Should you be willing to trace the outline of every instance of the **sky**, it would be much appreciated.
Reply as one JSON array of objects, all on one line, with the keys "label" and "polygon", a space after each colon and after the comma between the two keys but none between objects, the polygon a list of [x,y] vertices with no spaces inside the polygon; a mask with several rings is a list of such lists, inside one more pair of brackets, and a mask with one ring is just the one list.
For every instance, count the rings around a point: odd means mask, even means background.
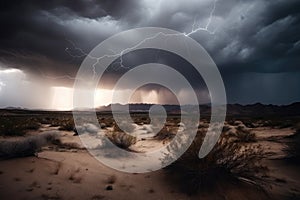
[{"label": "sky", "polygon": [[[196,26],[203,29],[188,35],[204,47],[216,64],[222,76],[225,86],[228,103],[252,104],[258,102],[266,104],[288,104],[293,102],[300,101],[300,60],[300,0],[144,0],[72,0],[53,0],[49,1],[33,0],[13,0],[1,2],[0,13],[0,23],[1,27],[0,36],[0,107],[6,107],[13,106],[18,107],[52,109],[72,109],[72,103],[74,79],[84,57],[83,52],[89,52],[101,42],[113,35],[126,30],[143,27],[160,27],[172,29],[184,33],[190,33]],[[195,76],[188,63],[165,52],[158,52],[154,50],[146,50],[139,52],[132,52],[125,56],[124,61],[129,67],[141,64],[147,60],[153,62],[159,62],[182,68],[197,92],[202,104],[210,101],[207,89],[201,77]],[[157,103],[174,103],[172,92],[153,84],[140,88],[132,98],[132,102]],[[105,105],[110,103],[113,92],[126,92],[126,86],[120,91],[112,91],[111,89],[116,80],[125,72],[121,70],[112,70],[107,72],[104,78],[105,84],[95,92],[97,105]],[[189,92],[182,89],[181,95],[188,97]],[[122,99],[118,99],[120,103],[124,103]],[[185,103],[190,103],[187,97]]]}]

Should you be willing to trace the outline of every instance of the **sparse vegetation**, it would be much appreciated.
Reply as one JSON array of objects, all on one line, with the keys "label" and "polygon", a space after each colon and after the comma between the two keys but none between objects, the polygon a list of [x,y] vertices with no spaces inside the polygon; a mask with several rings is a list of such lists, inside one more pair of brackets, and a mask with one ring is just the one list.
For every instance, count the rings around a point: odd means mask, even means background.
[{"label": "sparse vegetation", "polygon": [[[203,159],[198,158],[199,149],[203,141],[203,134],[209,126],[209,119],[205,119],[199,123],[198,130],[199,132],[195,140],[182,157],[166,169],[167,174],[172,174],[166,178],[178,186],[185,192],[189,194],[195,194],[201,189],[212,188],[213,192],[220,188],[220,183],[233,185],[244,186],[241,182],[254,184],[262,187],[268,180],[275,184],[290,184],[289,179],[284,176],[273,179],[273,173],[268,174],[268,169],[260,164],[261,158],[269,158],[270,153],[265,155],[262,148],[268,149],[257,145],[266,139],[268,134],[272,135],[272,128],[291,128],[292,124],[296,134],[292,136],[280,136],[266,142],[271,145],[276,142],[276,148],[287,144],[288,160],[299,163],[300,157],[300,125],[298,117],[281,120],[265,118],[239,118],[231,117],[224,126],[222,136],[210,154]],[[81,156],[86,152],[74,150],[83,148],[77,143],[78,138],[73,137],[68,133],[63,133],[63,140],[51,134],[47,135],[42,134],[32,137],[25,133],[29,130],[39,130],[55,129],[70,131],[74,131],[74,123],[71,113],[54,113],[47,112],[40,114],[33,114],[21,116],[16,115],[0,117],[0,159],[37,155],[40,150],[55,151],[58,152],[46,152],[42,156],[53,155],[65,156],[72,155],[68,152],[76,152]],[[59,161],[52,160],[49,167],[44,168],[49,176],[53,178],[53,184],[47,182],[42,187],[43,191],[50,194],[39,197],[45,199],[60,199],[60,196],[55,196],[57,179],[76,187],[80,187],[76,183],[87,184],[90,179],[85,177],[94,173],[93,166],[87,165],[82,169],[76,168],[70,169],[69,162]],[[120,129],[110,114],[98,116],[99,124],[113,143],[121,148],[131,151],[130,147],[137,142],[136,138]],[[123,177],[118,174],[118,178],[113,173],[101,176],[98,190],[131,190],[134,186],[129,183],[123,184]],[[181,129],[180,118],[172,116],[167,118],[167,122],[161,131],[155,136],[153,140],[149,139],[150,144],[155,142],[164,144],[164,140],[172,139],[175,135],[176,130]],[[27,176],[34,175],[38,177],[41,168],[36,165],[42,159],[26,158],[27,162],[37,162],[33,165],[27,165],[20,170]],[[145,125],[150,123],[150,119],[144,114],[133,114],[133,121],[150,129],[149,133],[153,130],[151,126]],[[27,177],[17,174],[10,177],[10,181],[16,184],[23,184],[28,182]],[[155,196],[163,190],[149,186],[141,189],[146,195]],[[90,136],[100,137],[98,130],[83,123],[82,127]],[[37,189],[37,184],[32,183],[33,179],[27,186],[22,188],[22,192],[30,192]],[[101,199],[106,198],[95,191],[86,198]],[[108,149],[106,157],[118,159],[119,153],[115,154]],[[147,181],[155,181],[158,175],[154,173],[145,177]],[[140,145],[135,145],[132,151],[137,149],[149,141],[141,141]],[[0,170],[0,176],[8,176],[6,168]],[[137,126],[129,124],[125,129],[130,132]],[[172,193],[178,193],[174,186]],[[269,130],[265,136],[263,130]],[[139,190],[138,186],[131,191]],[[140,129],[145,133],[148,129]],[[289,129],[281,130],[288,133]],[[11,137],[9,136],[24,136],[27,137]],[[102,148],[105,144],[98,143]],[[47,148],[41,148],[46,144]],[[268,164],[274,160],[268,160]],[[257,140],[254,131],[257,133]],[[31,193],[36,194],[37,190]],[[17,176],[21,179],[15,178]]]},{"label": "sparse vegetation", "polygon": [[61,122],[59,126],[60,126],[59,129],[59,130],[72,131],[75,129],[75,125],[73,120],[71,119],[67,120],[65,120]]},{"label": "sparse vegetation", "polygon": [[248,128],[249,124],[249,121],[247,126],[241,121],[234,121],[229,123],[227,122],[225,122],[222,132],[223,136],[227,137],[231,137],[232,140],[233,138],[233,142],[249,143],[258,141],[257,140],[254,131],[253,133],[251,128]]},{"label": "sparse vegetation", "polygon": [[[124,132],[123,131],[123,130],[119,128],[119,126],[115,123],[113,127],[113,130],[107,133],[107,137],[111,140],[110,141],[119,147],[124,149],[128,149],[131,145],[135,144],[137,140],[136,137],[135,137]],[[131,125],[124,125],[123,128],[128,129],[126,130],[130,132],[133,130],[133,126]]]},{"label": "sparse vegetation", "polygon": [[0,158],[4,159],[18,157],[22,157],[31,156],[35,155],[38,151],[40,151],[42,146],[43,146],[57,140],[58,136],[56,133],[46,133],[40,135],[27,137],[19,140],[13,141],[1,141],[0,144]]},{"label": "sparse vegetation", "polygon": [[27,130],[36,130],[40,128],[40,123],[38,123],[36,119],[32,118],[28,118],[24,119],[19,117],[8,117],[4,116],[0,118],[0,135],[5,136],[21,136],[25,134]]},{"label": "sparse vegetation", "polygon": [[175,129],[171,131],[171,128],[166,126],[164,126],[157,134],[155,137],[155,139],[160,140],[169,140],[175,137],[175,134],[173,133],[176,133],[177,129],[176,127]]},{"label": "sparse vegetation", "polygon": [[113,132],[108,134],[108,137],[112,143],[113,143],[119,147],[125,149],[127,149],[132,145],[136,143],[136,137],[130,135],[123,132]]},{"label": "sparse vegetation", "polygon": [[188,194],[194,194],[198,192],[200,188],[213,187],[220,181],[228,179],[241,180],[248,182],[259,184],[263,182],[262,176],[267,172],[267,168],[261,165],[259,161],[263,158],[263,152],[261,147],[257,145],[243,145],[240,143],[233,143],[231,139],[227,137],[221,137],[213,149],[205,158],[201,159],[198,156],[199,150],[203,141],[203,134],[199,133],[189,148],[180,158],[167,168],[169,172],[172,176],[176,177],[181,189]]}]

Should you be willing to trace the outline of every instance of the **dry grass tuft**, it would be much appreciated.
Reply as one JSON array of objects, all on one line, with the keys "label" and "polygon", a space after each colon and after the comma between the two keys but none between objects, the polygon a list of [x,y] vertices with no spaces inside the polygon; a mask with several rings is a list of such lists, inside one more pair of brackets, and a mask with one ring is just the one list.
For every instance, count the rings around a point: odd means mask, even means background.
[{"label": "dry grass tuft", "polygon": [[112,132],[107,135],[111,142],[115,144],[117,146],[124,149],[128,149],[131,145],[135,144],[137,140],[136,141],[136,137],[130,135],[123,132]]},{"label": "dry grass tuft", "polygon": [[43,134],[29,137],[25,138],[15,141],[1,141],[0,144],[0,159],[6,159],[18,157],[34,156],[37,152],[41,150],[42,146],[44,146],[58,140],[58,135],[55,133],[45,133]]},{"label": "dry grass tuft", "polygon": [[[176,180],[175,180],[183,191],[189,194],[194,194],[198,192],[200,188],[212,188],[216,186],[219,181],[231,179],[237,181],[241,180],[250,183],[254,183],[258,185],[263,185],[264,182],[262,177],[264,177],[267,171],[267,168],[260,164],[260,160],[263,158],[264,154],[260,146],[251,144],[247,145],[236,142],[231,138],[227,137],[221,137],[211,152],[203,159],[199,159],[198,154],[204,138],[204,134],[199,133],[188,149],[180,158],[167,168],[168,170]],[[169,155],[166,159],[168,159]]]}]

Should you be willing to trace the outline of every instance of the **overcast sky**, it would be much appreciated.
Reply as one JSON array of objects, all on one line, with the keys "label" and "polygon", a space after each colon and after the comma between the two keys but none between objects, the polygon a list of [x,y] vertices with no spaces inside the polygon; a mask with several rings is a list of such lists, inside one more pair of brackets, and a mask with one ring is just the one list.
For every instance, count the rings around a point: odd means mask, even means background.
[{"label": "overcast sky", "polygon": [[[246,104],[259,102],[267,104],[288,104],[300,100],[300,0],[294,0],[159,0],[53,0],[49,1],[35,0],[12,0],[1,2],[0,11],[0,107],[15,106],[34,108],[54,108],[53,102],[59,93],[54,89],[64,87],[69,90],[72,86],[77,71],[83,59],[82,52],[75,49],[76,46],[85,52],[89,52],[102,41],[115,34],[128,29],[143,27],[164,27],[187,33],[191,32],[193,27],[207,27],[207,31],[201,30],[189,35],[206,49],[217,65],[223,77],[227,93],[228,102]],[[161,54],[157,60],[171,59],[170,63],[181,63],[173,58]],[[118,72],[114,71],[107,75],[108,79],[113,79]],[[199,93],[203,94],[205,89],[202,84],[198,84]],[[147,57],[144,51],[136,62],[140,63],[141,58]],[[192,81],[197,85],[198,80],[194,77]],[[154,89],[150,87],[144,91]],[[162,103],[169,103],[165,99]]]}]

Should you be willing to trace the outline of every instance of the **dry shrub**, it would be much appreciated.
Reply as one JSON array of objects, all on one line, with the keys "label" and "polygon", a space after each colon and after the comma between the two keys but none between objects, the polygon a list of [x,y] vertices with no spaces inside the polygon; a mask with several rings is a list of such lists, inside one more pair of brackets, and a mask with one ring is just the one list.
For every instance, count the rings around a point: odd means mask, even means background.
[{"label": "dry shrub", "polygon": [[172,131],[170,127],[164,126],[155,136],[154,138],[158,140],[169,140],[175,137],[175,134],[173,133],[176,133],[178,128],[177,127],[173,129]]},{"label": "dry shrub", "polygon": [[[133,136],[123,132],[123,131],[116,123],[113,126],[113,131],[112,131],[106,135],[110,140],[113,143],[117,146],[124,149],[128,149],[131,145],[135,144],[137,141],[136,137]],[[125,129],[124,131],[131,133],[134,129],[134,126],[131,124],[127,123],[123,123],[122,126],[123,129]]]},{"label": "dry shrub", "polygon": [[262,149],[259,145],[248,145],[246,146],[240,143],[233,142],[232,138],[225,137],[221,137],[211,152],[204,158],[200,159],[198,156],[200,148],[204,138],[203,134],[198,134],[186,152],[176,161],[168,167],[166,169],[171,173],[174,178],[176,183],[179,183],[180,188],[185,192],[189,194],[194,194],[198,192],[200,188],[204,188],[211,189],[215,187],[217,183],[223,180],[234,180],[238,181],[241,180],[252,183],[258,184],[263,183],[263,176],[267,173],[267,168],[258,163],[264,156]]},{"label": "dry shrub", "polygon": [[117,146],[124,149],[128,149],[131,145],[135,144],[137,140],[136,141],[136,137],[130,135],[123,132],[112,132],[107,135],[111,142],[115,144]]},{"label": "dry shrub", "polygon": [[256,137],[255,133],[253,133],[250,129],[243,125],[239,125],[236,129],[237,139],[240,142],[256,142]]},{"label": "dry shrub", "polygon": [[73,142],[58,142],[60,143],[56,143],[57,147],[63,149],[69,149],[67,150],[74,149],[85,149],[78,144],[79,143]]},{"label": "dry shrub", "polygon": [[15,141],[1,141],[0,144],[0,159],[5,159],[17,157],[21,157],[32,156],[36,154],[37,152],[41,150],[41,147],[51,143],[57,140],[58,140],[58,136],[56,133],[52,133],[48,132],[50,133],[45,133],[40,135],[28,137]]},{"label": "dry shrub", "polygon": [[40,123],[36,122],[38,121],[32,118],[28,118],[26,119],[18,117],[1,117],[0,120],[0,135],[7,136],[21,136],[25,134],[27,130],[36,130],[40,128]]}]

